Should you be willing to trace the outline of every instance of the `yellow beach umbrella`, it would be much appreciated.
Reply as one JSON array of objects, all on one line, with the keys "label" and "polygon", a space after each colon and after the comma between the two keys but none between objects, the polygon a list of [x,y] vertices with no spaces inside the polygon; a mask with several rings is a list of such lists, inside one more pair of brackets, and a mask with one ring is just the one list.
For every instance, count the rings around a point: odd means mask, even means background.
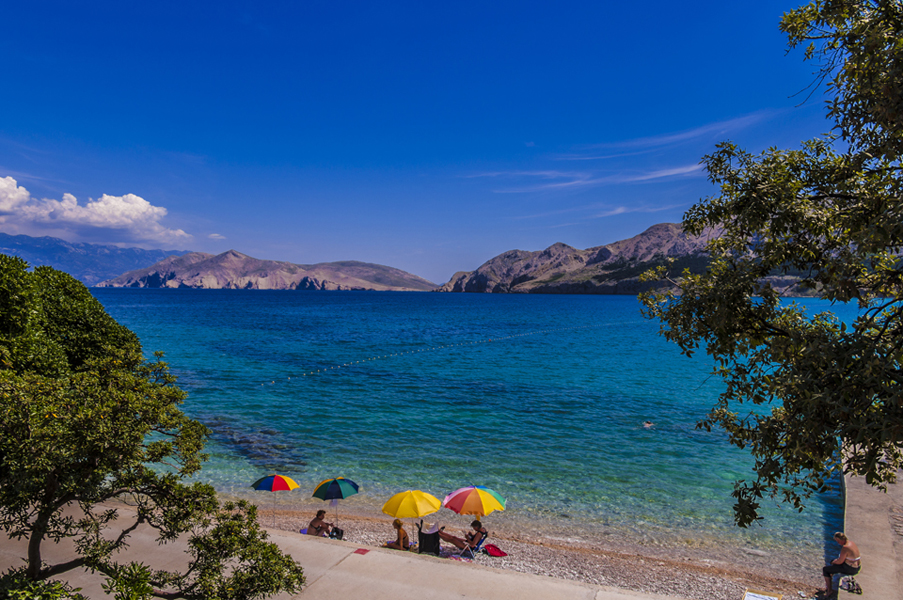
[{"label": "yellow beach umbrella", "polygon": [[418,490],[410,490],[393,495],[382,507],[382,512],[396,518],[419,518],[437,512],[441,507],[441,501],[437,498],[428,493]]}]

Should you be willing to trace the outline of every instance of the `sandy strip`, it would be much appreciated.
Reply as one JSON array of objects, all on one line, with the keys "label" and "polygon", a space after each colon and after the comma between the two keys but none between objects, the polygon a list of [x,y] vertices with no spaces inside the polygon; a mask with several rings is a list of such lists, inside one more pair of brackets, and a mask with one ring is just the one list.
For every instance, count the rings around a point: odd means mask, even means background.
[{"label": "sandy strip", "polygon": [[[741,564],[706,559],[698,561],[688,557],[665,556],[652,550],[639,549],[635,552],[618,551],[579,543],[529,539],[503,531],[493,531],[490,525],[490,541],[508,553],[508,557],[493,557],[483,554],[477,555],[475,562],[486,566],[649,593],[665,594],[702,600],[720,599],[739,600],[747,588],[784,594],[784,599],[805,597],[811,598],[821,585],[820,564],[802,572],[798,568],[789,573],[762,566],[762,559],[757,565]],[[378,546],[395,537],[390,516],[343,514],[338,525],[345,530],[344,539],[365,546]],[[265,527],[296,532],[314,516],[310,511],[276,510],[262,506],[259,519]],[[469,517],[460,517],[458,522],[447,524],[447,530],[460,536],[458,529],[469,521]],[[410,532],[410,519],[404,525],[416,542],[416,530]],[[443,542],[443,557],[452,548]],[[325,520],[332,521],[334,515],[328,515]]]}]

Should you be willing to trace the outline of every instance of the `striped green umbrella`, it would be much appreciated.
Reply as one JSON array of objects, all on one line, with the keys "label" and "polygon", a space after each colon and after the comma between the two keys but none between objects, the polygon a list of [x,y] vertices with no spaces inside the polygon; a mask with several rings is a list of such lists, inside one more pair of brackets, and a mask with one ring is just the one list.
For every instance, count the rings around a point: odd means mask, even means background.
[{"label": "striped green umbrella", "polygon": [[336,509],[336,522],[338,519],[338,500],[346,498],[359,492],[359,486],[351,480],[343,477],[336,477],[338,478],[327,479],[319,483],[311,496],[325,500],[331,500]]}]

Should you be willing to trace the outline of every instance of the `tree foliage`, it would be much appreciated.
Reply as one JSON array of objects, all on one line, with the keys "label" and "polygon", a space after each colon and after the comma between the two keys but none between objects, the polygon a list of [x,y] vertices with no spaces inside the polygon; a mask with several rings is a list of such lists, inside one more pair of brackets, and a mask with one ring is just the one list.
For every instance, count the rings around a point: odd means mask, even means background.
[{"label": "tree foliage", "polygon": [[[25,577],[34,583],[81,565],[107,574],[109,589],[122,597],[147,597],[147,590],[166,597],[205,598],[254,598],[300,587],[304,580],[301,568],[267,541],[256,520],[256,508],[243,502],[220,506],[211,486],[182,481],[200,469],[208,430],[178,409],[185,397],[159,355],[146,362],[137,336],[111,318],[82,284],[66,274],[42,266],[29,273],[23,260],[0,255],[0,527],[12,538],[29,540]],[[142,564],[117,564],[115,554],[125,546],[129,532],[140,524],[155,528],[162,544],[186,534],[192,556],[186,573],[153,572]],[[64,565],[43,565],[41,544],[74,537],[78,555]],[[138,519],[114,540],[104,536],[105,528],[119,516],[108,502],[127,499],[136,509]],[[21,574],[8,573],[7,581],[21,580]]]},{"label": "tree foliage", "polygon": [[[646,316],[661,320],[661,333],[689,355],[704,346],[727,387],[700,427],[726,429],[733,444],[751,451],[755,459],[755,480],[735,483],[735,520],[743,527],[757,520],[762,496],[775,495],[801,509],[807,496],[824,489],[829,478],[841,470],[863,476],[878,488],[893,480],[903,463],[903,309],[903,205],[900,155],[903,148],[903,2],[843,0],[813,3],[785,14],[781,25],[791,48],[804,45],[806,58],[816,62],[818,81],[828,81],[828,115],[834,122],[834,134],[805,142],[798,150],[770,149],[756,156],[726,142],[703,160],[711,180],[721,192],[696,204],[684,216],[683,227],[688,234],[711,233],[709,270],[702,274],[682,273],[672,291],[645,293],[641,298]],[[830,302],[857,303],[856,320],[844,324],[829,311],[811,315],[763,279],[771,273],[801,274],[801,284]],[[665,267],[646,274],[647,279],[670,278]]]}]

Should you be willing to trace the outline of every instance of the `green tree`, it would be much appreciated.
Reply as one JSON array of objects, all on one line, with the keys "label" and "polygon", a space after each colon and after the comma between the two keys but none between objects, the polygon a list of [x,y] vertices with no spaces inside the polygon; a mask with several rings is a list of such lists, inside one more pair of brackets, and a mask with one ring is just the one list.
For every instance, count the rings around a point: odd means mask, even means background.
[{"label": "green tree", "polygon": [[[29,540],[26,571],[8,573],[0,589],[24,578],[35,583],[81,565],[106,574],[110,592],[121,598],[145,598],[150,594],[176,598],[252,598],[299,589],[305,580],[300,567],[269,541],[257,523],[255,507],[243,502],[220,505],[211,486],[183,481],[200,469],[208,430],[178,409],[185,397],[159,355],[146,362],[137,336],[111,318],[83,285],[66,274],[42,266],[29,273],[23,260],[0,255],[0,527],[12,538]],[[115,556],[139,524],[155,528],[161,544],[186,535],[191,558],[185,573],[153,572],[143,564],[117,564]],[[64,564],[48,566],[42,562],[41,544],[75,537],[77,555]],[[125,499],[136,507],[136,522],[125,525],[119,537],[110,541],[102,533],[119,515],[108,503]]]},{"label": "green tree", "polygon": [[[641,296],[645,315],[661,321],[661,333],[688,355],[704,346],[727,387],[700,426],[725,428],[733,444],[750,450],[755,459],[755,479],[735,483],[735,522],[744,527],[758,519],[759,502],[764,495],[776,496],[802,510],[806,497],[825,488],[828,479],[840,471],[863,475],[870,484],[884,488],[903,464],[903,261],[903,210],[900,155],[903,144],[903,4],[899,1],[838,0],[812,3],[784,14],[781,25],[791,48],[805,46],[805,58],[817,64],[817,83],[828,82],[828,116],[834,123],[833,134],[808,141],[798,150],[770,149],[756,156],[725,142],[703,160],[711,180],[721,192],[696,204],[683,216],[685,232],[713,236],[707,248],[711,261],[708,272],[670,277],[665,267],[646,274],[646,279],[668,279],[673,287]],[[830,302],[857,303],[859,311],[854,322],[842,323],[829,311],[811,315],[767,282],[767,275],[801,273],[801,286]]]}]

